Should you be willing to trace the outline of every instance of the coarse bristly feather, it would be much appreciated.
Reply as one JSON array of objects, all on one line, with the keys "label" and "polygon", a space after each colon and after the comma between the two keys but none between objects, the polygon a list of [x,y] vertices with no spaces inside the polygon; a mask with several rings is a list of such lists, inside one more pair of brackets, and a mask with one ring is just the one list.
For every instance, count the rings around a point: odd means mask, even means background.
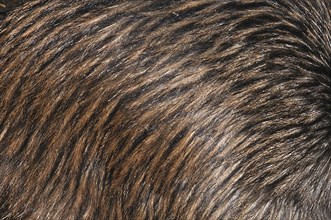
[{"label": "coarse bristly feather", "polygon": [[5,14],[0,27],[0,219],[272,219],[314,220],[331,218],[331,2],[327,0],[184,0],[178,1],[130,0],[32,0]]}]

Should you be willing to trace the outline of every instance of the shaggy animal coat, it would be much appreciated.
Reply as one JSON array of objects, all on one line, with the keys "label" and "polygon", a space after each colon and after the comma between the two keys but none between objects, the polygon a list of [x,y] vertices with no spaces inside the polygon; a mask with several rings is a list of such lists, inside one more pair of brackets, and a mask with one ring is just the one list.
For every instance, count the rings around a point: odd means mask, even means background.
[{"label": "shaggy animal coat", "polygon": [[0,24],[0,219],[180,219],[287,219],[302,220],[331,219],[331,2],[327,0],[180,0],[176,1],[146,0],[34,0],[17,7]]}]

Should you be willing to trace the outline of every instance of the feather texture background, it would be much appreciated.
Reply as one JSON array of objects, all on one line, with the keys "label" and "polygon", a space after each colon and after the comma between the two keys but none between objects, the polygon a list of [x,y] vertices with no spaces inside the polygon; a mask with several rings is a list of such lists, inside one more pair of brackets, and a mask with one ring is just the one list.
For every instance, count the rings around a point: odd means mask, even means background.
[{"label": "feather texture background", "polygon": [[314,1],[303,0],[183,1],[113,1],[101,0],[83,1],[38,0],[30,1],[10,12],[0,26],[0,167],[0,218],[5,219],[331,219],[330,131],[331,126],[330,85],[330,2],[326,0]]}]

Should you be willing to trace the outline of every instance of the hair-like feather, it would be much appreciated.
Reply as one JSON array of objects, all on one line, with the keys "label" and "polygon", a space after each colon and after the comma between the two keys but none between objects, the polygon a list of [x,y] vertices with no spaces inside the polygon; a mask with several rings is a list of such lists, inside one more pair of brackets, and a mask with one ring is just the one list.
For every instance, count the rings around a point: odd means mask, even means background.
[{"label": "hair-like feather", "polygon": [[298,219],[331,219],[331,70],[331,25],[330,0],[222,0],[179,1],[109,0],[36,0],[27,2],[10,13],[0,25],[0,136],[0,219]]}]

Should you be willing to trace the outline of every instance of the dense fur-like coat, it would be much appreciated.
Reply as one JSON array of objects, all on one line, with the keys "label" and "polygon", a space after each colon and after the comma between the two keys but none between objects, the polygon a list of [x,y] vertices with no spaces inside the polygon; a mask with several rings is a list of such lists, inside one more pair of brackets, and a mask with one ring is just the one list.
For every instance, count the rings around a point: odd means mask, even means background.
[{"label": "dense fur-like coat", "polygon": [[34,0],[17,7],[0,23],[0,219],[268,219],[331,219],[331,38],[331,5],[329,0],[199,0],[164,1],[152,0]]}]

